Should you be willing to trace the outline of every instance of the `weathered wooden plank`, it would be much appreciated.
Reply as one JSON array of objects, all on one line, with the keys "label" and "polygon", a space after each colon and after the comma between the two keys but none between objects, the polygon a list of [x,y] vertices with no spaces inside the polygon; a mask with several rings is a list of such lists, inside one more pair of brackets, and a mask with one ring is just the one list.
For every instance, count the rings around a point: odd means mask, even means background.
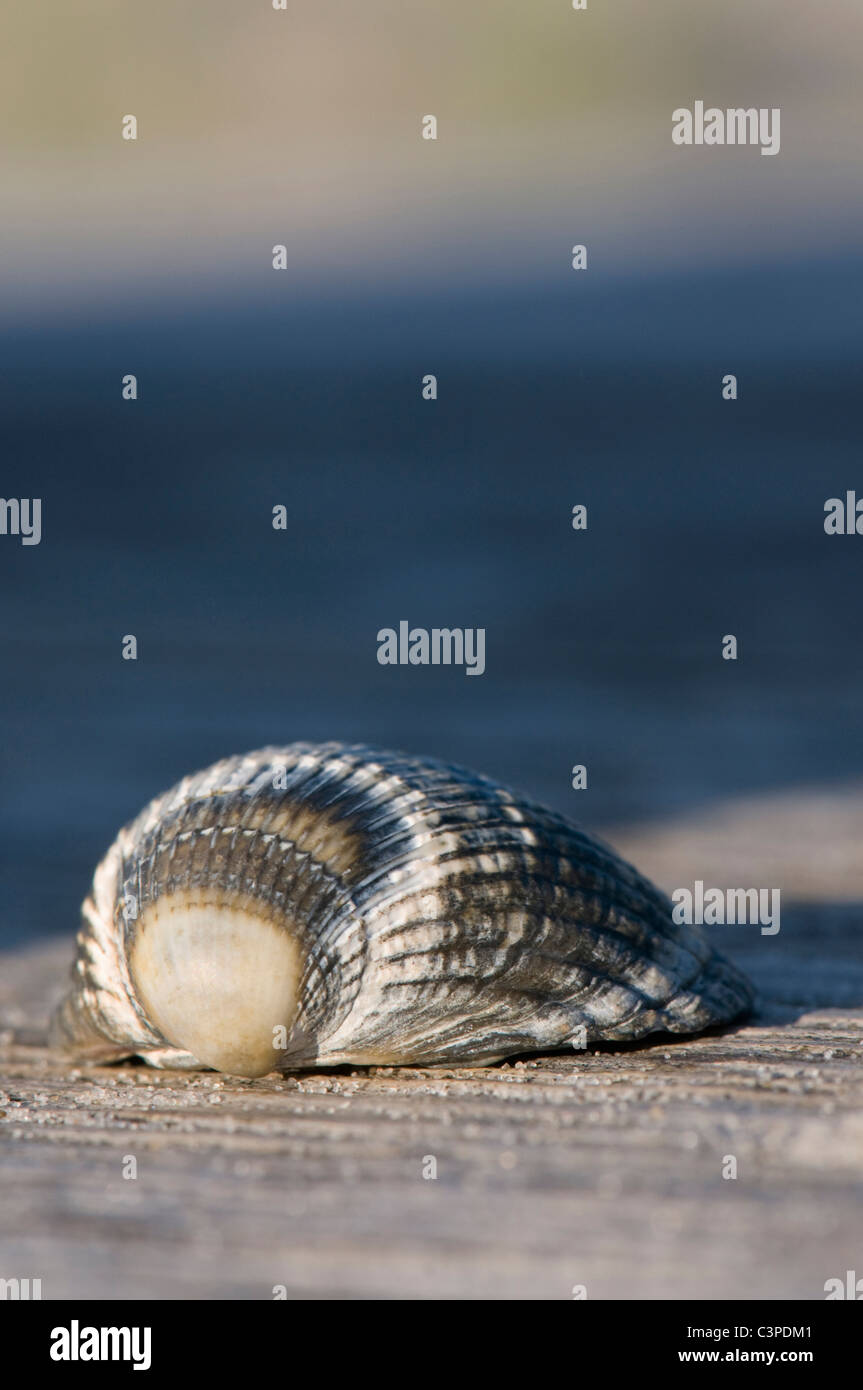
[{"label": "weathered wooden plank", "polygon": [[[528,1060],[485,1069],[375,1069],[238,1082],[210,1073],[171,1075],[137,1066],[76,1069],[44,1046],[45,1021],[69,960],[68,941],[5,956],[0,987],[0,1275],[42,1278],[44,1297],[269,1298],[283,1284],[289,1296],[567,1298],[583,1283],[590,1297],[822,1297],[825,1280],[863,1267],[863,983],[855,908],[806,906],[784,916],[781,945],[747,936],[736,953],[764,992],[758,1018],[724,1035]],[[737,1180],[721,1176],[728,1155],[738,1159]],[[137,1179],[122,1177],[128,1156],[137,1159]],[[430,1156],[437,1162],[437,1179],[423,1177]]]}]

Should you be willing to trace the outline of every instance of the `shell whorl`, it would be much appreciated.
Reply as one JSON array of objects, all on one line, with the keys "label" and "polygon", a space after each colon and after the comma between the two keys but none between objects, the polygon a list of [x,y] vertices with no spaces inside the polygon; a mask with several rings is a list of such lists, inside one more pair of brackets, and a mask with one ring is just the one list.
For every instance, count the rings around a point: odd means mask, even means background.
[{"label": "shell whorl", "polygon": [[693,1032],[737,1016],[752,1004],[749,984],[696,927],[674,924],[669,899],[610,849],[557,815],[476,774],[429,760],[336,743],[273,748],[220,762],[153,801],[119,836],[98,868],[84,910],[71,990],[55,1015],[55,1036],[72,1051],[98,1058],[140,1055],[157,1066],[211,1066],[237,1074],[341,1063],[485,1063],[517,1053],[566,1047],[580,1029],[587,1041],[636,1039],[652,1031]]}]

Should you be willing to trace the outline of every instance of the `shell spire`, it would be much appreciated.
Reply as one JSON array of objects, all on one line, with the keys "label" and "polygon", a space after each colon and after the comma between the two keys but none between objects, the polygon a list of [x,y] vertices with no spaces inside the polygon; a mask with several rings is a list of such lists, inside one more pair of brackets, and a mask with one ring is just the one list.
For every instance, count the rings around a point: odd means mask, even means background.
[{"label": "shell spire", "polygon": [[515,1054],[594,1042],[638,1039],[654,1031],[689,1033],[732,1020],[752,1006],[751,985],[696,926],[674,924],[670,900],[607,846],[558,816],[480,775],[431,760],[355,746],[299,743],[221,761],[156,799],[122,832],[98,868],[83,913],[71,988],[54,1017],[54,1039],[80,1055],[103,1060],[139,1055],[155,1066],[208,1067],[239,1075],[339,1064],[485,1064]]}]

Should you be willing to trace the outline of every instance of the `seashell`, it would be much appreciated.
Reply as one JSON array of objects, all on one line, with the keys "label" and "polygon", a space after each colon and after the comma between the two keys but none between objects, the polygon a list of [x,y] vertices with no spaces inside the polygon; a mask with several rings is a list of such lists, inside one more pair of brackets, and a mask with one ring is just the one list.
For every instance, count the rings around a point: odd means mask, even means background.
[{"label": "seashell", "polygon": [[54,1039],[80,1055],[101,1061],[136,1055],[159,1067],[208,1067],[238,1075],[342,1064],[485,1064],[519,1053],[638,1038],[656,1030],[687,1034],[733,1019],[752,1004],[751,988],[742,974],[716,951],[699,927],[674,924],[670,900],[605,845],[555,814],[479,775],[430,760],[349,745],[298,743],[221,761],[153,801],[119,836],[98,868],[85,903],[71,990],[54,1016]]}]

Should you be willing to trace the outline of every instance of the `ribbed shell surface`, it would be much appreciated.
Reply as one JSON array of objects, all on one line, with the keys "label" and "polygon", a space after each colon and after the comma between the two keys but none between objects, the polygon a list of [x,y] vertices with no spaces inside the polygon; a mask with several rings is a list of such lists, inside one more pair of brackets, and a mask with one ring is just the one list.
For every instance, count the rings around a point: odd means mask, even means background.
[{"label": "ribbed shell surface", "polygon": [[346,1063],[484,1063],[514,1054],[570,1046],[583,1027],[588,1041],[636,1039],[652,1031],[693,1032],[734,1018],[752,1003],[749,984],[697,927],[673,924],[670,900],[605,845],[561,818],[482,776],[431,760],[334,743],[273,748],[220,762],[155,800],[121,834],[98,869],[86,904],[72,988],[56,1017],[57,1035],[69,1048],[96,1057],[140,1054],[156,1065],[195,1066],[198,1059],[156,1027],[136,991],[128,962],[153,906],[163,900],[221,902],[275,924],[298,942],[303,963],[298,1008],[286,1045],[273,1059],[279,1068]]}]

